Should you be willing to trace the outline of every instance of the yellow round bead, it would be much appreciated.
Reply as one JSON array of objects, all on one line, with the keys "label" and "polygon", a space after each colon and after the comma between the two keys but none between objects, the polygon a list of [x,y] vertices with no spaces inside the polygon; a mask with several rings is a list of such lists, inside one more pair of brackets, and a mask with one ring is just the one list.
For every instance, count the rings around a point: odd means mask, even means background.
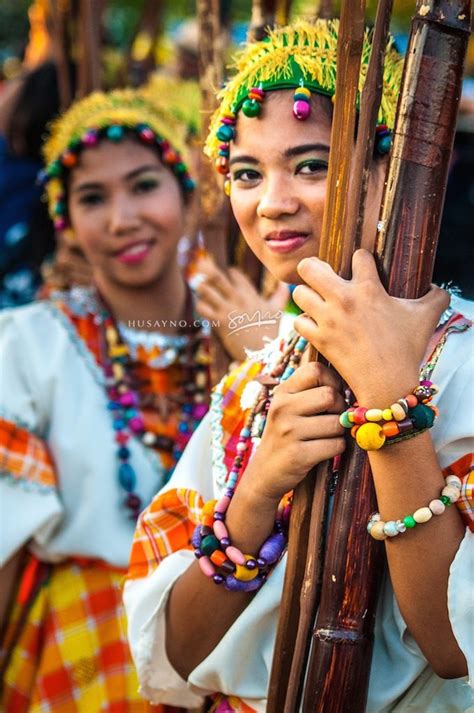
[{"label": "yellow round bead", "polygon": [[393,420],[393,416],[392,412],[390,408],[387,408],[382,411],[382,416],[383,420],[388,421],[389,421]]},{"label": "yellow round bead", "polygon": [[387,536],[384,531],[384,527],[385,523],[384,521],[379,521],[374,523],[370,531],[370,535],[375,539],[381,541],[386,540]]},{"label": "yellow round bead", "polygon": [[[242,565],[237,565],[234,574],[235,578],[241,581],[250,581],[257,577],[259,573],[258,567],[251,570],[246,567]],[[255,557],[248,555],[244,555],[246,561],[255,559]]]},{"label": "yellow round bead", "polygon": [[399,421],[403,421],[406,417],[406,413],[402,406],[399,403],[395,403],[391,405],[390,409],[393,415],[394,420]]},{"label": "yellow round bead", "polygon": [[301,86],[297,88],[296,92],[302,94],[303,94],[308,97],[312,96],[310,90],[305,87],[301,87]]},{"label": "yellow round bead", "polygon": [[355,438],[360,448],[364,450],[378,450],[384,445],[386,438],[380,425],[373,423],[367,423],[362,425],[361,425],[357,431]]},{"label": "yellow round bead", "polygon": [[348,419],[352,424],[354,421],[354,412],[352,411],[348,411]]},{"label": "yellow round bead", "polygon": [[217,504],[217,500],[216,499],[206,502],[204,505],[201,512],[202,515],[208,515],[212,516],[214,512],[215,505]]},{"label": "yellow round bead", "polygon": [[106,339],[109,345],[114,345],[116,344],[118,340],[118,336],[117,332],[115,328],[111,326],[107,327],[105,333]]},{"label": "yellow round bead", "polygon": [[368,409],[365,414],[365,417],[367,421],[372,422],[378,422],[382,420],[383,418],[383,411],[380,409]]}]

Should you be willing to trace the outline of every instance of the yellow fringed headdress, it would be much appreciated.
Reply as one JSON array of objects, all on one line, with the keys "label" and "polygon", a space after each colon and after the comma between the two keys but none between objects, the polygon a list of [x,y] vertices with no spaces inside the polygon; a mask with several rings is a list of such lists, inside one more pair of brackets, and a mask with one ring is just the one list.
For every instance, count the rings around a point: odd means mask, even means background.
[{"label": "yellow fringed headdress", "polygon": [[[295,89],[295,117],[302,119],[309,115],[309,98],[311,91],[331,97],[335,95],[337,46],[339,21],[318,19],[313,23],[301,20],[291,25],[273,30],[261,41],[248,44],[235,58],[236,73],[218,95],[221,104],[211,119],[210,130],[205,146],[205,153],[216,161],[217,168],[222,174],[227,172],[228,142],[233,138],[237,111],[242,110],[248,116],[258,116],[265,92],[286,89]],[[394,48],[393,37],[386,48],[382,99],[377,123],[384,127],[386,134],[393,128],[404,60]],[[366,30],[362,54],[359,88],[360,93],[365,80],[371,48],[370,31]]]},{"label": "yellow fringed headdress", "polygon": [[186,153],[187,124],[165,108],[157,100],[152,102],[142,90],[123,89],[106,93],[96,92],[73,104],[62,116],[52,123],[50,135],[43,148],[46,166],[43,176],[46,187],[50,214],[57,230],[65,230],[68,226],[65,185],[64,179],[68,171],[76,165],[81,150],[96,146],[102,138],[117,143],[128,135],[132,135],[144,144],[156,148],[162,161],[172,169],[185,194],[194,190],[194,184],[183,158]]}]

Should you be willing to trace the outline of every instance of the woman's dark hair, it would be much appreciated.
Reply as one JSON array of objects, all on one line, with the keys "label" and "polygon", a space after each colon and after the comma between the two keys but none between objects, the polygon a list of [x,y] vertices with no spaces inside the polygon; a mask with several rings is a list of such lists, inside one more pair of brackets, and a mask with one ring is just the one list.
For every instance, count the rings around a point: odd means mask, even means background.
[{"label": "woman's dark hair", "polygon": [[46,62],[26,75],[12,110],[5,132],[6,141],[10,152],[19,157],[37,160],[41,160],[41,149],[47,125],[59,112],[60,102],[56,68],[53,62]]}]

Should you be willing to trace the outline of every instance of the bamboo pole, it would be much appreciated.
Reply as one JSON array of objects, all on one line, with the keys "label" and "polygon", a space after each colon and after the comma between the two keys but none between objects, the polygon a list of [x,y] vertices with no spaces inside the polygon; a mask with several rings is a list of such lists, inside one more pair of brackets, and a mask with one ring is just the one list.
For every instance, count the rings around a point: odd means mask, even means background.
[{"label": "bamboo pole", "polygon": [[[311,626],[315,610],[319,603],[319,587],[324,551],[322,543],[327,511],[327,498],[330,479],[330,463],[322,463],[296,488],[290,524],[288,554],[283,595],[269,690],[268,713],[290,713],[295,710],[301,694],[306,660],[308,654],[307,633]],[[339,31],[335,106],[332,127],[326,203],[323,221],[319,256],[338,271],[341,265],[342,251],[339,246],[346,214],[344,198],[348,190],[356,115],[356,102],[365,25],[365,0],[346,0],[342,9]]]},{"label": "bamboo pole", "polygon": [[[382,213],[385,229],[380,237],[378,248],[382,278],[392,294],[401,297],[419,297],[429,288],[453,142],[461,87],[463,62],[469,35],[470,0],[455,3],[434,0],[430,13],[420,0],[412,26],[396,126],[394,146]],[[321,605],[313,637],[303,711],[340,713],[364,711],[370,671],[370,651],[381,566],[374,546],[367,548],[366,517],[372,506],[366,499],[370,499],[372,490],[367,463],[361,463],[362,476],[355,485],[361,492],[351,495],[355,483],[344,480],[337,493],[329,542]],[[345,507],[352,498],[356,507]],[[356,452],[356,459],[363,459],[364,455]]]},{"label": "bamboo pole", "polygon": [[70,68],[70,53],[69,49],[70,42],[69,33],[70,11],[70,4],[59,0],[50,0],[50,5],[52,21],[53,49],[53,55],[58,77],[58,88],[60,100],[60,108],[63,113],[70,105],[72,101],[74,93],[71,81]]},{"label": "bamboo pole", "polygon": [[78,31],[79,46],[80,52],[78,66],[77,97],[81,98],[92,92],[101,88],[101,58],[100,54],[101,38],[102,0],[79,0]]}]

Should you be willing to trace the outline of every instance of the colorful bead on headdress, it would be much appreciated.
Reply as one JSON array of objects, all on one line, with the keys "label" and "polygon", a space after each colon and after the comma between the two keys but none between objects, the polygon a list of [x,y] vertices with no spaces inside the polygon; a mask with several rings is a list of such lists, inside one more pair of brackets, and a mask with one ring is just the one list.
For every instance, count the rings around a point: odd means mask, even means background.
[{"label": "colorful bead on headdress", "polygon": [[[186,150],[185,139],[188,132],[187,127],[176,119],[167,114],[166,109],[160,110],[156,102],[152,102],[139,91],[131,90],[118,90],[108,93],[96,92],[76,103],[53,124],[50,137],[43,149],[47,167],[41,172],[40,181],[46,185],[50,213],[57,231],[65,231],[69,226],[67,211],[65,176],[77,163],[82,150],[96,147],[102,138],[118,143],[128,136],[133,136],[148,146],[155,146],[163,162],[173,171],[185,195],[195,189],[195,184],[182,157],[182,151]],[[167,139],[172,137],[173,144]]]},{"label": "colorful bead on headdress", "polygon": [[254,87],[249,90],[248,97],[243,103],[242,106],[242,111],[246,117],[253,118],[259,116],[261,112],[261,105],[263,101],[264,95],[263,89],[260,87]]},{"label": "colorful bead on headdress", "polygon": [[[279,90],[294,90],[293,113],[298,120],[306,120],[311,114],[310,94],[314,93],[332,98],[335,94],[336,82],[337,47],[339,21],[318,19],[313,23],[299,20],[292,25],[271,30],[262,41],[250,43],[236,58],[237,72],[219,94],[220,104],[211,121],[209,134],[205,146],[205,153],[217,162],[217,168],[223,175],[227,173],[228,144],[235,136],[235,117],[241,109],[245,116],[259,116],[262,108],[262,99],[267,92]],[[387,152],[390,147],[390,133],[393,129],[403,67],[403,57],[394,49],[394,40],[390,37],[385,54],[382,97],[378,117],[381,129],[378,135],[378,151]],[[364,39],[361,63],[359,90],[363,88],[371,51],[371,31],[367,28]],[[227,129],[226,116],[232,111],[232,125]]]},{"label": "colorful bead on headdress", "polygon": [[301,84],[295,91],[294,96],[293,113],[295,117],[299,120],[306,120],[310,116],[311,112],[311,102],[310,104],[311,92],[305,87],[304,87],[302,81]]},{"label": "colorful bead on headdress", "polygon": [[392,133],[385,124],[381,124],[376,127],[376,134],[375,147],[379,154],[383,155],[389,153],[392,143]]}]

